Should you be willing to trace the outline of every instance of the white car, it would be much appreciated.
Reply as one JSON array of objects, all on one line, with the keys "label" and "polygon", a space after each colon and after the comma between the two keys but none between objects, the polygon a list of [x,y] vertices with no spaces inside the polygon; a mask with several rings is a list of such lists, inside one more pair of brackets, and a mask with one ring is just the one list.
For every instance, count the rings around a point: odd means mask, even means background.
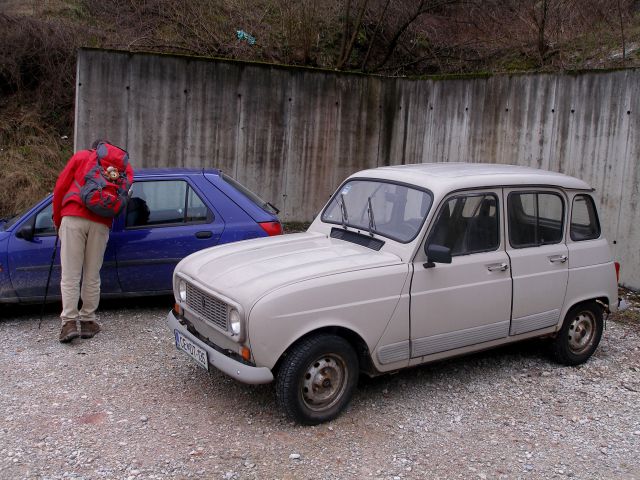
[{"label": "white car", "polygon": [[617,271],[606,239],[602,235],[591,187],[581,180],[558,173],[511,165],[439,163],[384,167],[358,172],[345,180],[306,232],[212,247],[190,255],[177,265],[173,280],[176,305],[167,320],[178,347],[206,369],[214,367],[241,382],[255,384],[275,381],[277,402],[292,419],[303,424],[315,424],[335,418],[349,402],[361,372],[373,376],[534,337],[548,337],[556,360],[569,366],[585,362],[598,346],[603,330],[603,313],[617,310]]}]

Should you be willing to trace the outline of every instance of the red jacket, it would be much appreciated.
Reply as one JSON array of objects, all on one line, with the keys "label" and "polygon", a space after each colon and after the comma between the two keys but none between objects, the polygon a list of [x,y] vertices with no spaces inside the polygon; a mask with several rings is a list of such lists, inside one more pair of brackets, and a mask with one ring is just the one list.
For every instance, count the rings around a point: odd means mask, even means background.
[{"label": "red jacket", "polygon": [[[113,219],[95,214],[88,209],[77,195],[66,196],[75,180],[80,185],[85,185],[84,177],[97,162],[93,150],[82,150],[73,155],[57,179],[53,194],[53,218],[55,226],[59,228],[63,216],[73,216],[82,217],[98,223],[111,227]],[[109,166],[114,166],[121,172],[125,172],[131,185],[133,181],[133,170],[130,164],[124,165],[122,161],[124,151],[109,144],[109,149],[122,153],[122,155],[110,155],[102,159],[102,164],[105,169]]]}]

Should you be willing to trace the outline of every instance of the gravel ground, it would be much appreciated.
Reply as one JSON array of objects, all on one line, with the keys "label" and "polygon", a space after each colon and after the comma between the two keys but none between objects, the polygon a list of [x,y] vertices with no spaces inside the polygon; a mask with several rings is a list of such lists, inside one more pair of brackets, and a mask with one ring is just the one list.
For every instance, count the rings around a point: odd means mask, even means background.
[{"label": "gravel ground", "polygon": [[299,427],[288,421],[275,406],[273,386],[245,386],[215,371],[207,373],[174,348],[173,338],[163,322],[172,299],[103,303],[100,319],[104,329],[96,338],[65,345],[58,343],[57,306],[48,307],[42,326],[38,331],[38,307],[4,308],[0,322],[1,359],[0,424],[0,478],[126,478],[300,479],[351,478],[411,479],[462,478],[528,478],[625,479],[640,478],[640,310],[637,296],[631,309],[610,319],[600,348],[588,363],[576,368],[559,367],[546,358],[542,341],[530,342],[361,382],[350,408],[335,421],[316,427]]}]

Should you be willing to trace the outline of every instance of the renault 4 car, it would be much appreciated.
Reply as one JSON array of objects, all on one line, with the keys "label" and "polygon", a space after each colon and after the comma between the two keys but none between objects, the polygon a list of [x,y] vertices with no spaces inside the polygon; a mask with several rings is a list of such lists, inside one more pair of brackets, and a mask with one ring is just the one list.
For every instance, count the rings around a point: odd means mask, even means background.
[{"label": "renault 4 car", "polygon": [[603,313],[617,309],[617,268],[599,222],[593,189],[585,181],[558,173],[510,165],[441,163],[385,167],[361,171],[344,180],[306,232],[212,247],[186,257],[176,266],[173,282],[176,305],[167,318],[177,346],[205,369],[216,368],[239,381],[251,384],[274,382],[277,402],[294,421],[311,425],[334,418],[347,406],[361,373],[372,376],[536,337],[547,337],[554,358],[566,366],[586,362],[598,346],[603,330]]}]

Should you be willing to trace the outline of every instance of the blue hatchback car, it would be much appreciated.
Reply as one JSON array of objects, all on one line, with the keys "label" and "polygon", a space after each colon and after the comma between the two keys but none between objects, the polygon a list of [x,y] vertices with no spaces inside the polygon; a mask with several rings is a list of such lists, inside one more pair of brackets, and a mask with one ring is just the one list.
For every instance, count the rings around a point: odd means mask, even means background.
[{"label": "blue hatchback car", "polygon": [[[277,209],[219,170],[153,169],[136,172],[130,200],[126,211],[114,220],[101,272],[101,290],[103,297],[120,297],[164,294],[172,292],[172,275],[175,265],[184,257],[198,250],[219,244],[283,233]],[[0,303],[25,303],[43,301],[56,235],[52,220],[52,198],[50,194],[34,206],[11,218],[0,220]],[[47,300],[60,299],[60,266],[59,248],[56,254]]]}]

